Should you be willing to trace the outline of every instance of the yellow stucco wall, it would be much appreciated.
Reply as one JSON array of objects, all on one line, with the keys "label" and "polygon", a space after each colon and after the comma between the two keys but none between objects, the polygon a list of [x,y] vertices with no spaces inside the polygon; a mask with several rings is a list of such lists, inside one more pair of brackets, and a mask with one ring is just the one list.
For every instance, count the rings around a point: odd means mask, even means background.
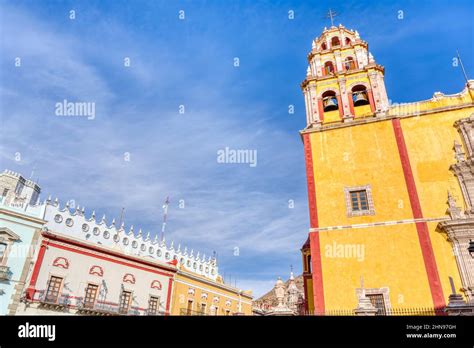
[{"label": "yellow stucco wall", "polygon": [[[193,301],[192,311],[191,315],[196,315],[200,310],[202,302],[206,304],[206,311],[205,315],[211,315],[211,306],[217,306],[219,311],[214,315],[226,315],[226,310],[230,310],[229,315],[233,315],[239,311],[238,305],[239,299],[238,289],[229,290],[227,287],[218,282],[211,282],[197,275],[190,276],[185,273],[177,273],[174,280],[171,308],[171,315],[178,315],[182,314],[182,309],[186,309],[189,300]],[[252,315],[252,299],[250,293],[247,296],[241,295],[241,312],[247,315]],[[190,289],[194,289],[194,294],[190,294]],[[219,298],[218,302],[214,301],[215,296]],[[207,299],[201,295],[207,294]],[[230,306],[225,303],[231,301]]]},{"label": "yellow stucco wall", "polygon": [[[413,216],[391,119],[359,125],[310,133],[312,152],[319,227],[352,225],[365,223],[412,219]],[[355,289],[360,287],[360,277],[363,276],[365,288],[389,288],[391,307],[431,307],[433,303],[415,224],[399,224],[390,226],[380,226],[319,232],[321,248],[325,305],[326,309],[354,309],[357,303]],[[461,141],[453,124],[455,120],[469,116],[474,111],[473,107],[400,119],[420,202],[425,218],[446,216],[448,190],[462,203],[462,196],[457,180],[449,170],[449,166],[454,162],[453,140]],[[449,276],[453,277],[457,289],[462,287],[451,245],[441,233],[435,231],[437,222],[427,223],[446,302],[450,293]],[[375,215],[353,217],[347,216],[344,187],[363,186],[369,183],[371,187],[375,210]],[[337,250],[341,247],[352,246],[362,254],[352,255],[347,252],[338,257]],[[432,103],[431,108],[439,107],[439,103]],[[454,103],[464,103],[463,97]],[[451,101],[441,103],[450,106]],[[309,300],[312,310],[312,296]]]}]

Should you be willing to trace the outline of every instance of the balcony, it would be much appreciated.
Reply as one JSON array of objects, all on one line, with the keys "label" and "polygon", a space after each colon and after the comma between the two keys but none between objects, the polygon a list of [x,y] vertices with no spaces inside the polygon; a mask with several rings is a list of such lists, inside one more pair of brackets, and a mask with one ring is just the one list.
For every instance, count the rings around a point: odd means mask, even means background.
[{"label": "balcony", "polygon": [[180,316],[205,316],[209,315],[200,311],[196,311],[185,308],[180,308]]},{"label": "balcony", "polygon": [[8,266],[0,266],[0,281],[7,281],[11,280],[12,273],[9,268]]},{"label": "balcony", "polygon": [[72,302],[71,304],[72,299],[69,294],[61,294],[57,295],[50,293],[45,292],[44,290],[39,292],[38,302],[40,307],[51,310],[58,311],[67,312],[72,306]]}]

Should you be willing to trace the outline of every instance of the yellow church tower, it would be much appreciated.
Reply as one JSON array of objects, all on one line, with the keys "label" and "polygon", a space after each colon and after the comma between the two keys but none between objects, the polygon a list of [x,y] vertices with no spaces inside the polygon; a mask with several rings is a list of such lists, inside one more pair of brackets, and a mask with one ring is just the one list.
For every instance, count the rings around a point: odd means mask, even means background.
[{"label": "yellow church tower", "polygon": [[[362,290],[381,314],[400,308],[424,307],[437,309],[445,307],[452,292],[450,276],[456,289],[468,300],[474,299],[474,260],[468,251],[469,240],[474,238],[474,81],[468,81],[462,92],[450,96],[437,91],[430,100],[390,106],[384,82],[384,67],[377,63],[357,31],[347,29],[341,25],[330,27],[311,43],[306,78],[301,85],[305,100],[307,127],[300,132],[304,143],[310,219],[309,237],[301,249],[307,311],[321,313],[333,310],[354,310]],[[365,290],[360,289],[362,278]]]}]

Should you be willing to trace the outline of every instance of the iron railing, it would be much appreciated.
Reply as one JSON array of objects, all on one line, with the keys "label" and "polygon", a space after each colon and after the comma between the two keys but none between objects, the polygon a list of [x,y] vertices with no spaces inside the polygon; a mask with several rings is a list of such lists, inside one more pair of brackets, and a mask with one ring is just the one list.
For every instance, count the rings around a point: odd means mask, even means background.
[{"label": "iron railing", "polygon": [[185,308],[180,308],[180,316],[205,316],[210,315],[205,313],[204,312],[192,310]]},{"label": "iron railing", "polygon": [[[446,310],[443,308],[437,309],[428,307],[410,308],[406,308],[401,307],[397,308],[387,308],[384,313],[380,311],[375,315],[380,316],[439,316],[446,315]],[[327,310],[323,312],[308,311],[304,311],[300,312],[300,315],[309,316],[356,316],[354,310],[348,309],[340,309],[338,310]]]}]

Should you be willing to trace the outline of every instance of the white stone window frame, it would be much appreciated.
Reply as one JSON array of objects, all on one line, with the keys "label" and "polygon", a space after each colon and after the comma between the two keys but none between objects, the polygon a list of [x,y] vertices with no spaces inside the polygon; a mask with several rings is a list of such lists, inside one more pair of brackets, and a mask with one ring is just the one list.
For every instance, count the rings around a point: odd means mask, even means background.
[{"label": "white stone window frame", "polygon": [[389,288],[387,287],[383,287],[379,288],[357,288],[356,291],[356,295],[359,299],[362,294],[362,289],[367,297],[367,295],[382,295],[384,300],[385,307],[385,311],[388,315],[391,311],[392,308],[390,300],[389,292]]},{"label": "white stone window frame", "polygon": [[[350,217],[362,216],[375,215],[375,209],[373,200],[372,196],[372,192],[371,185],[367,183],[367,185],[360,186],[344,187],[344,190],[346,206],[347,216]],[[354,211],[352,209],[352,204],[351,197],[350,193],[354,191],[362,191],[365,190],[367,194],[368,210]]]},{"label": "white stone window frame", "polygon": [[20,237],[15,233],[13,231],[6,227],[1,227],[0,230],[0,243],[6,245],[2,259],[0,259],[0,266],[6,266],[7,264],[8,257],[11,251],[14,242],[21,241]]}]

